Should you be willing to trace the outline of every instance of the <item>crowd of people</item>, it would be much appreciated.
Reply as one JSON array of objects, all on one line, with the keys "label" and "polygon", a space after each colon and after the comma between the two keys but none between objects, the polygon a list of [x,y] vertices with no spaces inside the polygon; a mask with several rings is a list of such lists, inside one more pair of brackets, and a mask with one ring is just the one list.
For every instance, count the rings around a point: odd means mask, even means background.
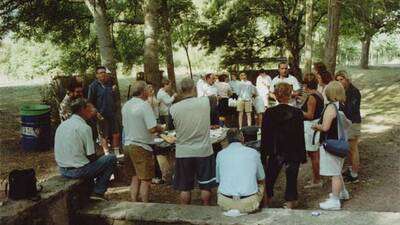
[{"label": "crowd of people", "polygon": [[[246,73],[239,73],[239,81],[235,74],[227,75],[204,74],[197,82],[190,78],[183,78],[179,83],[179,92],[175,93],[169,80],[162,80],[162,87],[156,92],[155,87],[141,80],[135,80],[131,86],[132,95],[123,106],[121,112],[122,128],[118,127],[115,100],[115,88],[107,68],[99,66],[96,70],[96,80],[89,86],[88,99],[83,98],[82,85],[78,81],[72,82],[64,99],[60,105],[60,116],[63,121],[57,129],[55,137],[55,158],[62,175],[68,178],[87,178],[94,179],[93,197],[103,199],[109,182],[117,163],[117,155],[123,152],[127,169],[133,173],[131,181],[131,201],[139,201],[148,202],[152,180],[155,176],[155,167],[158,162],[164,181],[173,174],[172,183],[173,188],[179,191],[181,204],[190,204],[192,190],[197,186],[201,191],[201,199],[204,205],[209,205],[213,187],[218,187],[217,202],[224,210],[236,209],[243,213],[253,212],[262,207],[270,206],[274,191],[274,187],[281,169],[284,168],[286,175],[285,203],[284,208],[296,208],[298,197],[298,176],[300,166],[310,158],[312,178],[304,188],[320,188],[324,185],[321,176],[331,177],[331,192],[326,200],[319,204],[321,209],[332,210],[341,210],[341,200],[349,199],[349,193],[345,187],[345,182],[358,182],[359,159],[358,148],[361,123],[360,108],[361,96],[359,90],[352,84],[346,71],[340,71],[334,76],[328,72],[324,63],[314,63],[314,73],[304,74],[302,83],[289,73],[287,63],[279,63],[278,68],[279,75],[272,79],[264,70],[260,71],[255,84],[248,80]],[[227,145],[220,151],[214,150],[210,137],[210,129],[227,126],[227,117],[237,114],[238,127],[229,127],[226,133]],[[246,146],[242,130],[244,126],[244,115],[248,126],[252,126],[253,115],[261,131],[260,146],[258,150]],[[327,151],[325,142],[332,139],[337,140],[349,140],[349,169],[343,170],[345,158],[334,155]],[[155,154],[156,150],[155,140],[157,136],[167,142],[175,144],[173,162],[163,154]],[[93,124],[97,124],[100,143],[105,154],[96,160],[94,136],[92,130]],[[172,137],[164,131],[173,129],[176,135]]]}]

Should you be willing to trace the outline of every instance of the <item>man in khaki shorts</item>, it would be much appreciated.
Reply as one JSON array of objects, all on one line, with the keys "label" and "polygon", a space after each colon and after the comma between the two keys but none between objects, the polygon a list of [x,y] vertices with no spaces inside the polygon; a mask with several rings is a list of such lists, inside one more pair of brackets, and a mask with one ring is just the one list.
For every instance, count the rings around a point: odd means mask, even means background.
[{"label": "man in khaki shorts", "polygon": [[163,131],[162,127],[157,124],[155,116],[150,105],[146,100],[149,94],[149,89],[147,84],[143,81],[135,81],[132,86],[133,97],[128,101],[125,104],[122,109],[122,121],[124,128],[125,135],[124,150],[125,158],[129,168],[135,167],[132,170],[133,174],[131,184],[131,198],[133,202],[137,202],[140,192],[140,197],[143,202],[148,202],[149,200],[150,184],[155,175],[155,167],[153,155],[154,134]]},{"label": "man in khaki shorts", "polygon": [[253,85],[250,81],[247,80],[247,76],[245,73],[241,73],[240,76],[240,80],[241,80],[239,85],[240,89],[238,96],[237,106],[237,110],[239,113],[238,120],[239,118],[239,129],[243,128],[242,127],[243,121],[243,113],[246,113],[247,121],[247,126],[251,126],[251,121],[252,103],[251,99],[255,93],[255,89]]}]

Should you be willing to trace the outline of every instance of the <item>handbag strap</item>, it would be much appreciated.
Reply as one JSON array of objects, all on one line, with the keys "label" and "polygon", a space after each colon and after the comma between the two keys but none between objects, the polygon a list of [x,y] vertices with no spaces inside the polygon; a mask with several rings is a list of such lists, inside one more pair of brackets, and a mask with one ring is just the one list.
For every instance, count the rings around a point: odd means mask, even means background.
[{"label": "handbag strap", "polygon": [[[319,119],[318,124],[322,124],[323,116],[325,112],[325,111],[329,105],[333,105],[335,109],[337,115],[338,133],[338,139],[342,140],[346,139],[344,137],[345,135],[343,121],[342,121],[339,113],[338,108],[333,102],[329,102],[324,108],[321,114],[321,118]],[[318,131],[314,131],[313,137],[312,144],[315,144],[315,138]],[[326,140],[326,136],[324,136],[325,141]]]},{"label": "handbag strap", "polygon": [[345,134],[343,122],[340,115],[338,108],[335,104],[332,103],[333,107],[334,106],[337,116],[338,133],[338,139],[341,140],[345,140]]}]

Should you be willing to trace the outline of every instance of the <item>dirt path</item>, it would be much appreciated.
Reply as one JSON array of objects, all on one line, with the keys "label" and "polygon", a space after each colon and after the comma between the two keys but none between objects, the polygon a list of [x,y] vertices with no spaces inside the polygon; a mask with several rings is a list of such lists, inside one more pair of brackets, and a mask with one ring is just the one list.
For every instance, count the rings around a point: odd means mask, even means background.
[{"label": "dirt path", "polygon": [[[362,114],[363,118],[362,137],[360,145],[361,168],[360,175],[360,183],[347,185],[352,198],[344,203],[344,208],[349,210],[388,211],[400,212],[400,138],[400,93],[400,68],[385,68],[381,67],[368,70],[349,69],[354,83],[362,92]],[[43,179],[57,172],[52,151],[32,153],[22,152],[19,148],[19,124],[18,107],[21,103],[39,100],[39,86],[27,87],[18,88],[0,87],[0,178],[5,178],[9,171],[16,168],[34,167],[38,174],[39,178]],[[310,163],[302,165],[299,177],[299,198],[300,208],[307,209],[317,209],[319,202],[325,199],[330,191],[330,185],[327,179],[323,188],[310,190],[306,190],[302,188],[310,178],[311,172]],[[178,203],[178,193],[166,185],[154,185],[151,199],[156,202]],[[276,196],[273,202],[273,207],[281,207],[283,201],[284,177],[282,172],[276,187]],[[113,194],[114,199],[128,200],[129,196],[126,188],[118,188],[114,190],[119,194]],[[194,204],[200,204],[198,190],[194,195]],[[126,93],[125,88],[121,93]]]}]

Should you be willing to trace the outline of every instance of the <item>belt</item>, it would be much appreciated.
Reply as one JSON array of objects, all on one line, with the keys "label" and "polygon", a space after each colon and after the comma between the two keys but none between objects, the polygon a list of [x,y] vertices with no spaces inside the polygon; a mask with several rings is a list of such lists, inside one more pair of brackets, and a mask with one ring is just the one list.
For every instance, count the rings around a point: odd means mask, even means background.
[{"label": "belt", "polygon": [[77,169],[78,168],[72,167],[61,167],[62,169],[69,170]]},{"label": "belt", "polygon": [[228,198],[236,200],[244,199],[250,197],[254,195],[255,194],[244,196],[237,196],[227,195],[220,193],[222,195]]}]

